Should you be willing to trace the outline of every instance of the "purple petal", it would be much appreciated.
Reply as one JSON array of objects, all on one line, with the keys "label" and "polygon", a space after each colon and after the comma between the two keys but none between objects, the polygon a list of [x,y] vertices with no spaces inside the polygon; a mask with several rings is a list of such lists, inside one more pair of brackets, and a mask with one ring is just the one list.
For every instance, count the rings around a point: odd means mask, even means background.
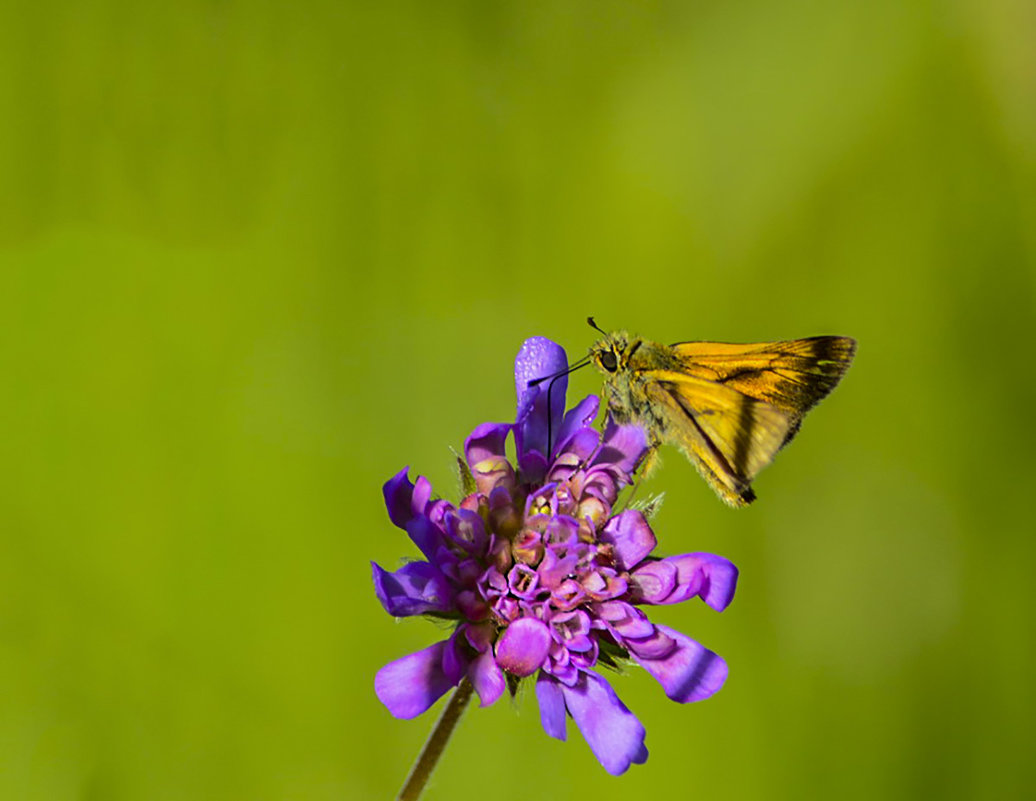
[{"label": "purple petal", "polygon": [[594,673],[583,672],[575,687],[560,686],[568,710],[592,751],[605,769],[612,775],[623,774],[632,763],[641,764],[647,759],[647,751],[644,745],[645,730],[637,719],[618,698],[606,680]]},{"label": "purple petal", "polygon": [[541,723],[546,733],[550,736],[563,741],[566,740],[566,711],[564,697],[560,683],[542,671],[536,682],[536,695],[540,711]]},{"label": "purple petal", "polygon": [[[523,481],[533,485],[541,483],[546,475],[548,466],[546,458],[536,450],[522,453],[520,450],[517,461]],[[516,442],[518,442],[518,438],[516,434]]]},{"label": "purple petal", "polygon": [[600,651],[596,640],[591,640],[591,647],[588,651],[582,652],[570,651],[570,656],[571,664],[577,668],[587,672],[596,665]]},{"label": "purple petal", "polygon": [[653,635],[656,627],[648,619],[644,613],[624,601],[607,601],[593,605],[593,610],[599,619],[604,622],[610,631],[620,640],[627,638],[640,639]]},{"label": "purple petal", "polygon": [[512,427],[512,424],[494,423],[490,422],[482,424],[476,427],[465,441],[464,446],[465,457],[470,466],[488,458],[506,456],[506,438]]},{"label": "purple petal", "polygon": [[547,657],[552,640],[548,626],[541,621],[530,617],[523,617],[508,626],[496,644],[496,661],[503,669],[516,676],[522,677],[529,676],[541,667]]},{"label": "purple petal", "polygon": [[385,665],[375,676],[375,689],[377,696],[395,718],[408,719],[418,716],[429,708],[454,685],[443,671],[442,664],[446,642],[444,641]]},{"label": "purple petal", "polygon": [[484,554],[488,541],[488,537],[482,517],[475,512],[466,509],[450,510],[445,519],[447,534],[454,544],[468,552],[480,555]]},{"label": "purple petal", "polygon": [[[722,557],[707,553],[695,553],[688,555],[692,558],[700,560],[700,568],[704,575],[703,582],[698,594],[711,607],[717,611],[723,611],[730,603],[734,596],[738,574],[738,569],[733,563]],[[684,569],[678,565],[678,574],[682,575]]]},{"label": "purple petal", "polygon": [[571,549],[566,552],[562,549],[547,547],[543,559],[538,567],[539,584],[552,591],[558,588],[563,581],[573,574],[579,562],[580,554],[579,549]]},{"label": "purple petal", "polygon": [[487,496],[498,486],[514,487],[514,473],[513,468],[506,458],[506,437],[513,427],[511,424],[485,423],[478,426],[465,441],[464,448],[466,459],[474,477],[478,491]]},{"label": "purple petal", "polygon": [[506,686],[506,682],[503,673],[495,660],[491,649],[487,649],[472,662],[468,670],[468,676],[480,698],[480,706],[485,707],[493,704],[502,694]]},{"label": "purple petal", "polygon": [[658,625],[655,629],[674,640],[676,646],[663,659],[650,659],[631,650],[634,659],[659,681],[668,697],[681,703],[703,700],[718,691],[727,677],[727,665],[721,657],[680,632]]},{"label": "purple petal", "polygon": [[[638,603],[661,604],[671,604],[681,602],[698,595],[711,607],[717,611],[723,611],[733,599],[739,570],[728,559],[708,553],[692,553],[666,558],[637,568],[631,575],[638,594]],[[670,583],[675,569],[675,585]]]},{"label": "purple petal", "polygon": [[405,529],[407,524],[414,515],[412,507],[412,502],[414,487],[408,480],[408,467],[404,467],[401,471],[386,482],[383,488],[383,492],[389,516],[392,523],[401,528]]},{"label": "purple petal", "polygon": [[456,611],[452,588],[439,569],[428,562],[412,562],[392,574],[375,563],[371,562],[376,595],[389,615],[400,617],[436,612],[447,613]]},{"label": "purple petal", "polygon": [[590,598],[596,601],[605,601],[617,598],[627,593],[628,585],[625,578],[617,574],[613,568],[600,568],[584,574],[580,582]]},{"label": "purple petal", "polygon": [[[556,443],[555,452],[559,453],[565,450],[569,439],[578,433],[592,430],[599,442],[599,436],[595,430],[590,427],[599,410],[599,398],[595,395],[589,395],[566,413],[560,426],[554,438]],[[592,450],[583,456],[588,458]],[[595,448],[597,442],[593,442]]]},{"label": "purple petal", "polygon": [[544,670],[548,671],[556,680],[568,686],[573,686],[577,684],[582,673],[571,663],[569,652],[565,649],[563,649],[564,658],[556,660],[552,659],[544,666]]},{"label": "purple petal", "polygon": [[548,520],[544,532],[543,541],[548,547],[555,548],[562,546],[570,546],[579,549],[580,545],[578,536],[579,532],[579,521],[569,515],[556,514]]},{"label": "purple petal", "polygon": [[514,621],[520,614],[519,602],[514,598],[510,596],[501,596],[492,602],[491,607],[492,612],[502,620],[507,622]]},{"label": "purple petal", "polygon": [[650,554],[657,544],[657,540],[642,513],[637,510],[629,509],[610,519],[601,535],[601,540],[613,545],[618,566],[624,570],[630,570]]},{"label": "purple petal", "polygon": [[434,564],[437,560],[440,548],[445,544],[441,530],[425,516],[421,515],[411,518],[405,526],[408,535],[425,557]]},{"label": "purple petal", "polygon": [[645,563],[636,569],[631,575],[632,598],[634,603],[663,604],[676,587],[678,574],[676,567],[664,559]]},{"label": "purple petal", "polygon": [[653,626],[653,631],[650,636],[636,639],[626,638],[623,643],[629,651],[637,657],[644,659],[657,660],[664,659],[671,655],[678,646],[675,640]]},{"label": "purple petal", "polygon": [[489,623],[484,623],[480,624],[470,624],[465,627],[465,637],[469,644],[480,654],[491,652],[491,647],[496,636],[496,631],[494,626]]},{"label": "purple petal", "polygon": [[411,503],[413,514],[417,515],[426,513],[426,509],[431,497],[432,489],[431,483],[423,476],[418,476],[417,480],[414,487]]},{"label": "purple petal", "polygon": [[629,483],[629,476],[612,464],[598,464],[585,470],[583,478],[582,494],[584,498],[591,496],[597,498],[610,505],[616,501],[619,490]]},{"label": "purple petal", "polygon": [[[415,509],[414,514],[426,517],[434,524],[441,526],[446,513],[455,506],[448,501],[439,498],[439,500],[428,502],[420,509]],[[417,486],[415,489],[415,500],[423,483],[430,490],[431,485],[423,477],[419,476]]]},{"label": "purple petal", "polygon": [[582,603],[586,596],[586,592],[580,583],[572,579],[564,579],[557,587],[552,589],[551,596],[551,605],[556,609],[563,612],[572,610]]},{"label": "purple petal", "polygon": [[583,468],[584,464],[598,449],[600,441],[600,434],[595,429],[585,428],[577,431],[565,441],[561,447],[555,448],[556,456],[551,466],[549,480],[554,481],[565,480],[578,470]]},{"label": "purple petal", "polygon": [[531,600],[535,598],[539,585],[540,577],[535,569],[523,563],[518,563],[508,572],[508,586],[512,595],[524,600]]},{"label": "purple petal", "polygon": [[567,386],[567,376],[560,376],[550,390],[551,409],[547,409],[548,381],[529,386],[531,381],[557,374],[568,367],[567,357],[563,348],[545,337],[531,337],[523,343],[515,361],[515,378],[518,407],[516,418],[516,440],[520,463],[526,454],[535,451],[546,459],[548,451],[548,426],[557,432],[561,424]]},{"label": "purple petal", "polygon": [[593,460],[593,464],[609,463],[613,464],[627,474],[631,474],[635,469],[647,451],[647,439],[644,430],[636,425],[619,425],[610,416],[602,438],[602,449]]},{"label": "purple petal", "polygon": [[476,590],[468,589],[457,592],[456,601],[456,605],[463,617],[470,621],[476,621],[484,619],[489,610],[487,603],[479,594]]},{"label": "purple petal", "polygon": [[466,632],[468,624],[462,624],[456,628],[447,641],[443,654],[442,663],[443,672],[452,684],[457,685],[466,674],[468,668],[469,660],[465,653],[460,640]]},{"label": "purple petal", "polygon": [[589,616],[582,609],[554,614],[550,617],[550,625],[553,630],[552,637],[570,652],[585,652],[593,649],[593,642],[589,636],[591,629]]},{"label": "purple petal", "polygon": [[504,485],[498,485],[490,493],[488,499],[490,527],[504,539],[513,537],[521,527],[522,521],[520,510],[512,501],[512,494]]}]

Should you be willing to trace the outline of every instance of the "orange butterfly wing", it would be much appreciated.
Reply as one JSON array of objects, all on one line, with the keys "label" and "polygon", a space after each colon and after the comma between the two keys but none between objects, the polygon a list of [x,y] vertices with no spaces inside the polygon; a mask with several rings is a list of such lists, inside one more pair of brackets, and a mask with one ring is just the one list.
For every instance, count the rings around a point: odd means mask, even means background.
[{"label": "orange butterfly wing", "polygon": [[779,449],[795,435],[805,413],[833,389],[847,369],[855,351],[854,339],[830,336],[770,343],[738,344],[704,342],[679,343],[671,347],[672,363],[670,369],[637,371],[650,401],[667,410],[664,437],[678,444],[722,498],[736,507],[748,504],[755,498],[749,482],[773,459]]}]

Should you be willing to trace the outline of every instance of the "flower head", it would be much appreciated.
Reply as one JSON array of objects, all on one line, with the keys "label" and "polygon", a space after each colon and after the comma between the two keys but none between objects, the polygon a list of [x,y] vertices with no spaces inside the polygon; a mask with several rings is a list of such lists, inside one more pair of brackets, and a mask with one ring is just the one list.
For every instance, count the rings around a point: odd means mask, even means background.
[{"label": "flower head", "polygon": [[[509,685],[534,674],[542,724],[548,734],[564,740],[569,714],[606,770],[616,775],[646,760],[645,729],[593,667],[631,658],[659,681],[668,697],[681,703],[706,699],[722,686],[728,670],[721,658],[680,632],[650,622],[640,606],[675,603],[697,596],[719,612],[732,600],[738,571],[727,559],[702,552],[659,559],[651,556],[657,540],[640,510],[614,511],[620,490],[628,484],[648,449],[642,429],[609,422],[603,434],[591,427],[600,403],[591,395],[564,414],[565,378],[557,380],[552,391],[530,382],[566,369],[564,349],[542,337],[525,341],[514,364],[519,407],[515,423],[478,425],[465,442],[465,460],[474,490],[457,505],[432,499],[430,483],[421,476],[411,484],[406,467],[383,488],[391,521],[406,531],[425,558],[390,572],[373,563],[375,592],[391,616],[429,615],[458,621],[450,638],[382,667],[374,683],[379,698],[397,718],[411,718],[427,710],[441,695],[467,677],[485,706],[494,703]],[[506,458],[507,437],[514,436],[517,468]]]}]

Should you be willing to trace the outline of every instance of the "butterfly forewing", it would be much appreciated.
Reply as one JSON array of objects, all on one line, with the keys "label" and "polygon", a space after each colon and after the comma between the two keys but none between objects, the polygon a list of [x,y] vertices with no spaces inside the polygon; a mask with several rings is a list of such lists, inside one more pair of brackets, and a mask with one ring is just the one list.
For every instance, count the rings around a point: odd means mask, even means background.
[{"label": "butterfly forewing", "polygon": [[790,341],[738,345],[725,343],[687,342],[674,345],[673,351],[683,370],[688,374],[717,383],[791,413],[798,419],[835,387],[848,367],[855,351],[855,341],[845,337],[824,336]]}]

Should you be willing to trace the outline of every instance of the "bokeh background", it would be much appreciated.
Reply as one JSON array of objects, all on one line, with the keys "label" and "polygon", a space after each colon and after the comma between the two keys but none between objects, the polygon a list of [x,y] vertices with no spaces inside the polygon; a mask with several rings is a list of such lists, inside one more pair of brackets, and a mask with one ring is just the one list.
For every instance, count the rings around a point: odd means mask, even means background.
[{"label": "bokeh background", "polygon": [[[425,620],[391,621],[372,595],[368,560],[392,567],[417,552],[382,510],[381,483],[406,463],[453,496],[452,453],[475,424],[513,415],[512,358],[525,336],[546,334],[580,356],[594,339],[585,316],[662,341],[776,339],[835,332],[859,338],[858,360],[837,392],[811,415],[798,439],[756,483],[760,501],[743,512],[725,508],[675,451],[646,488],[668,496],[655,525],[667,553],[706,549],[731,557],[743,571],[737,599],[722,616],[690,603],[656,615],[725,655],[732,668],[726,688],[710,701],[681,708],[637,670],[617,680],[618,693],[647,726],[651,760],[618,779],[604,774],[574,729],[564,744],[542,734],[533,693],[467,714],[436,775],[428,799],[692,796],[736,799],[1023,798],[1035,787],[1033,366],[1036,227],[1036,5],[1012,0],[617,2],[70,2],[6,0],[0,17],[0,799],[385,799],[395,793],[435,717],[394,721],[371,691],[376,669],[443,636]],[[572,395],[597,391],[597,375],[574,375]]]}]

